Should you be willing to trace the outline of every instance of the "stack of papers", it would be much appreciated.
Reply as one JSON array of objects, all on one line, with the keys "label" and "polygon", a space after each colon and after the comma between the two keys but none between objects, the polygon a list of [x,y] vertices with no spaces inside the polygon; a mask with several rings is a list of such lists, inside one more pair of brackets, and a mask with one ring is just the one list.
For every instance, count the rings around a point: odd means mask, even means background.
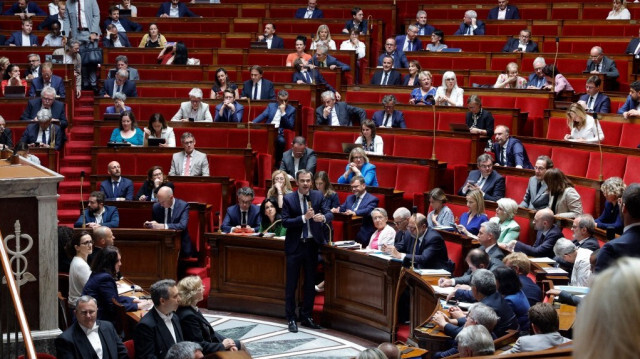
[{"label": "stack of papers", "polygon": [[441,295],[447,296],[455,291],[455,288],[453,287],[448,287],[432,286],[433,289],[436,294]]},{"label": "stack of papers", "polygon": [[336,241],[338,242],[333,242],[333,246],[336,247],[350,249],[360,249],[362,248],[361,244],[358,243],[354,241]]},{"label": "stack of papers", "polygon": [[568,272],[560,268],[550,267],[546,267],[542,269],[548,274],[563,274],[568,275]]},{"label": "stack of papers", "polygon": [[589,291],[589,287],[575,286],[554,286],[554,289],[557,289],[562,291],[566,291],[574,295],[586,295]]},{"label": "stack of papers", "polygon": [[415,271],[421,275],[438,276],[449,276],[452,274],[448,271],[443,269],[416,269]]},{"label": "stack of papers", "polygon": [[371,256],[376,257],[384,259],[388,261],[397,261],[401,262],[401,260],[393,257],[391,255],[385,254],[386,253],[375,251],[377,252],[372,252],[368,254]]},{"label": "stack of papers", "polygon": [[542,257],[540,258],[529,258],[530,261],[534,263],[542,263],[553,264],[557,263],[552,259],[547,257]]}]

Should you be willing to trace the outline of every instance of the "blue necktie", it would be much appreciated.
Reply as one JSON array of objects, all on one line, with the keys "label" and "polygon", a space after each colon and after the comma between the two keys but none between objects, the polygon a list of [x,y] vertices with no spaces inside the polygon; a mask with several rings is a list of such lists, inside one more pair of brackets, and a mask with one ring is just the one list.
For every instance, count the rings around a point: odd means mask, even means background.
[{"label": "blue necktie", "polygon": [[119,181],[115,181],[117,182],[113,182],[113,193],[114,197],[118,197],[117,194],[118,196]]},{"label": "blue necktie", "polygon": [[305,76],[308,84],[311,84],[312,82],[310,77],[309,72],[305,72]]},{"label": "blue necktie", "polygon": [[[303,228],[302,234],[303,238],[308,238],[309,234],[308,233],[308,223],[309,219],[307,219],[307,223],[304,223]],[[303,213],[302,215],[304,216],[308,210],[306,200],[303,195],[302,203],[303,203],[302,209],[303,207]]]}]

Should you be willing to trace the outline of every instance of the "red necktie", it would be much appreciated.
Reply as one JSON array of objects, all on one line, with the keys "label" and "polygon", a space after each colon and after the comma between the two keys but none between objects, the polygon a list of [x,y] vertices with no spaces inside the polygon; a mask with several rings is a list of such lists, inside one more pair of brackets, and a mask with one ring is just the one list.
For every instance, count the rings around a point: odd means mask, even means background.
[{"label": "red necktie", "polygon": [[184,176],[190,176],[190,160],[191,156],[190,154],[186,156],[186,161],[184,173]]}]

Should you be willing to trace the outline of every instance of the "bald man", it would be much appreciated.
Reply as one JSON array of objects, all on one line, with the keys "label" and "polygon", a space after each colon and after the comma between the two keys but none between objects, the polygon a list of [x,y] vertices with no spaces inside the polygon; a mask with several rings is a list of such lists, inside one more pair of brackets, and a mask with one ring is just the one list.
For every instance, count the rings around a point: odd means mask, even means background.
[{"label": "bald man", "polygon": [[114,242],[115,238],[110,228],[105,226],[94,227],[92,236],[94,241],[93,249],[92,253],[88,256],[87,263],[91,264],[100,251],[107,246],[115,246]]},{"label": "bald man", "polygon": [[159,229],[163,229],[182,230],[182,235],[180,257],[186,258],[197,255],[192,249],[191,239],[188,232],[189,206],[187,202],[174,197],[172,188],[164,186],[159,189],[157,195],[157,201],[152,208],[152,221],[148,221],[144,224],[146,228]]},{"label": "bald man", "polygon": [[133,182],[130,180],[121,176],[121,166],[117,161],[113,161],[108,164],[108,173],[111,177],[108,179],[103,181],[100,186],[100,191],[105,194],[105,200],[110,201],[116,201],[133,200]]}]

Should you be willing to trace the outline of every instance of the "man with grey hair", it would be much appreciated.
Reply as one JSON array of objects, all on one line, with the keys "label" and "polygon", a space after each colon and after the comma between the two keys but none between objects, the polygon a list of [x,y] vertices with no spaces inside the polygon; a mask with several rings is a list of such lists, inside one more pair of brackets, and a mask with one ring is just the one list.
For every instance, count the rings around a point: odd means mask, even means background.
[{"label": "man with grey hair", "polygon": [[172,187],[164,186],[158,190],[157,197],[157,202],[153,204],[152,211],[152,221],[147,221],[143,224],[145,228],[178,230],[182,231],[181,238],[180,257],[187,258],[198,255],[196,249],[192,247],[191,239],[188,231],[189,211],[189,204],[182,200],[174,197]]},{"label": "man with grey hair", "polygon": [[37,121],[37,113],[42,109],[49,109],[51,112],[52,120],[61,126],[63,132],[67,125],[67,119],[65,113],[65,105],[63,102],[56,100],[56,90],[52,87],[43,88],[39,98],[29,100],[26,108],[19,119],[25,121]]},{"label": "man with grey hair", "polygon": [[584,72],[588,72],[595,75],[600,74],[604,74],[606,79],[615,80],[619,77],[619,72],[616,66],[615,60],[611,59],[604,55],[603,50],[600,46],[594,46],[590,51],[590,56],[585,69]]},{"label": "man with grey hair", "polygon": [[453,35],[462,35],[466,36],[481,35],[485,35],[485,24],[481,21],[477,19],[477,13],[473,10],[469,10],[464,13],[463,21],[460,26],[458,30]]},{"label": "man with grey hair", "polygon": [[280,161],[285,147],[285,142],[284,129],[295,130],[296,109],[288,103],[289,97],[289,93],[285,90],[279,90],[277,97],[277,101],[268,104],[263,113],[254,119],[252,123],[259,123],[264,122],[267,124],[273,124],[278,131],[278,135],[276,139],[276,163]]},{"label": "man with grey hair", "polygon": [[496,165],[511,167],[530,169],[533,169],[528,157],[525,147],[519,139],[510,136],[510,131],[508,127],[503,125],[497,125],[494,131],[495,141],[492,146],[492,152],[494,153],[496,160]]},{"label": "man with grey hair", "polygon": [[576,217],[573,221],[572,229],[573,231],[573,242],[577,248],[585,248],[593,251],[600,248],[600,245],[597,239],[593,236],[595,232],[596,228],[596,223],[593,217],[589,214],[581,214]]},{"label": "man with grey hair", "polygon": [[370,85],[393,86],[398,86],[402,84],[402,79],[401,74],[397,70],[393,69],[393,65],[394,61],[393,57],[389,55],[383,55],[382,68],[374,73],[370,81]]},{"label": "man with grey hair", "polygon": [[115,60],[116,64],[116,68],[112,68],[108,73],[108,78],[113,78],[119,69],[124,69],[128,71],[129,75],[129,80],[135,81],[140,79],[138,70],[134,68],[129,66],[128,61],[128,57],[124,55],[118,55]]},{"label": "man with grey hair", "polygon": [[424,36],[431,35],[435,29],[432,25],[427,24],[427,12],[423,10],[419,10],[416,15],[416,22],[414,25],[418,27],[418,33],[416,33],[420,36]]},{"label": "man with grey hair", "polygon": [[64,134],[61,129],[61,127],[55,124],[52,124],[52,117],[50,109],[42,109],[36,113],[37,123],[32,123],[27,126],[19,142],[25,142],[31,147],[36,147],[45,148],[54,147],[57,151],[61,150],[64,140]]},{"label": "man with grey hair", "polygon": [[58,358],[67,358],[78,359],[91,358],[114,359],[128,359],[128,352],[112,323],[108,321],[97,320],[97,301],[92,296],[84,295],[78,298],[75,310],[75,315],[76,321],[59,336],[55,340],[56,352]]},{"label": "man with grey hair", "polygon": [[183,146],[184,150],[173,154],[169,175],[170,176],[209,176],[209,165],[207,157],[205,154],[195,149],[196,141],[194,136],[191,132],[186,132],[181,135],[181,143]]},{"label": "man with grey hair", "polygon": [[477,325],[464,328],[456,337],[458,344],[458,350],[460,354],[460,357],[468,357],[489,355],[493,355],[495,352],[495,348],[493,340],[488,330],[482,326]]},{"label": "man with grey hair", "polygon": [[590,258],[592,251],[585,248],[577,248],[576,245],[569,240],[564,238],[561,238],[556,241],[553,250],[556,256],[563,259],[564,261],[573,265],[571,273],[571,279],[569,285],[572,286],[589,286],[590,282],[591,272]]},{"label": "man with grey hair", "polygon": [[6,126],[6,122],[4,118],[0,115],[0,148],[4,149],[5,148],[13,148],[12,131],[9,129],[4,126]]},{"label": "man with grey hair", "polygon": [[553,168],[553,162],[551,158],[545,155],[541,155],[537,159],[534,166],[534,176],[530,177],[528,183],[526,191],[522,201],[518,206],[534,210],[537,210],[548,207],[549,197],[547,193],[547,185],[543,182],[544,175],[548,169]]},{"label": "man with grey hair", "polygon": [[409,51],[418,51],[423,50],[422,42],[418,37],[419,27],[413,24],[408,26],[406,33],[406,35],[398,35],[395,39],[397,48],[401,50],[403,53]]},{"label": "man with grey hair", "polygon": [[258,232],[261,222],[260,207],[252,203],[255,196],[253,189],[249,187],[242,187],[237,192],[237,204],[232,206],[228,207],[225,217],[221,226],[223,232],[227,233],[240,232]]},{"label": "man with grey hair", "polygon": [[263,100],[275,100],[276,96],[274,87],[271,81],[263,78],[263,73],[264,71],[262,67],[258,65],[251,66],[250,73],[251,79],[244,82],[242,91],[240,95],[240,99]]},{"label": "man with grey hair", "polygon": [[[499,319],[494,310],[483,303],[474,303],[469,308],[467,312],[466,320],[464,327],[474,326],[477,325],[485,327],[489,333],[492,333]],[[442,312],[438,311],[434,316],[433,321],[448,335],[455,336],[454,332],[458,329],[456,325],[449,323],[448,319]],[[458,354],[458,345],[457,341],[454,341],[452,347],[448,350],[434,353],[433,359],[437,359],[447,357],[453,355]],[[496,337],[493,333],[492,337]]]},{"label": "man with grey hair", "polygon": [[545,257],[554,258],[554,253],[553,248],[557,240],[563,237],[562,230],[555,222],[554,212],[547,207],[536,212],[533,222],[536,232],[536,240],[532,246],[519,241],[512,241],[506,244],[505,248],[512,249],[517,252],[522,252],[533,257]]},{"label": "man with grey hair", "polygon": [[546,60],[542,57],[536,57],[533,62],[534,72],[530,74],[528,80],[528,84],[527,89],[540,89],[547,85],[548,83],[542,71],[542,70],[546,65]]},{"label": "man with grey hair", "polygon": [[384,51],[378,58],[377,66],[382,66],[383,58],[386,56],[391,56],[393,59],[393,68],[409,68],[409,63],[406,56],[402,51],[397,49],[396,41],[394,37],[390,37],[386,39],[385,44]]},{"label": "man with grey hair", "polygon": [[375,123],[377,127],[398,128],[406,128],[406,125],[404,117],[403,112],[395,109],[395,107],[397,100],[394,95],[388,94],[383,97],[382,102],[384,109],[377,111],[373,114],[372,119]]},{"label": "man with grey hair", "polygon": [[182,102],[180,108],[172,118],[171,121],[194,122],[213,122],[213,120],[209,107],[207,103],[202,102],[203,94],[202,90],[199,88],[192,88],[189,93],[189,101]]},{"label": "man with grey hair", "polygon": [[397,246],[402,246],[404,241],[408,241],[411,239],[411,235],[407,229],[408,223],[411,216],[411,212],[407,208],[403,207],[399,207],[393,214],[393,222],[396,232],[394,244]]},{"label": "man with grey hair", "polygon": [[166,354],[165,359],[199,359],[204,358],[202,346],[200,344],[188,341],[182,341],[184,342],[177,343],[172,346]]},{"label": "man with grey hair", "polygon": [[180,299],[180,295],[174,280],[170,279],[163,279],[153,284],[150,289],[151,298],[154,305],[140,320],[136,326],[133,335],[136,357],[139,358],[153,358],[164,359],[171,347],[176,343],[184,341],[179,318],[174,313],[178,308]]},{"label": "man with grey hair", "polygon": [[362,108],[351,106],[344,102],[336,102],[336,98],[334,93],[330,91],[326,91],[322,93],[321,98],[323,105],[317,107],[316,112],[316,124],[319,125],[342,126],[352,126],[352,117],[357,117],[360,123],[364,122],[366,119],[366,113]]},{"label": "man with grey hair", "polygon": [[301,136],[296,136],[293,140],[291,148],[283,154],[282,160],[279,169],[286,172],[290,179],[294,179],[297,172],[301,169],[305,169],[315,175],[316,169],[317,161],[315,152],[311,148],[307,147],[307,143],[305,138]]},{"label": "man with grey hair", "polygon": [[465,182],[465,185],[458,190],[458,195],[465,196],[469,191],[476,190],[481,190],[485,200],[496,201],[504,197],[505,191],[505,180],[498,172],[493,169],[493,158],[489,155],[485,153],[477,157],[477,165],[478,169],[470,172]]},{"label": "man with grey hair", "polygon": [[316,52],[314,56],[309,60],[309,65],[312,69],[316,67],[325,68],[329,68],[332,70],[338,67],[344,72],[348,72],[351,70],[350,66],[341,62],[334,57],[328,54],[329,47],[325,44],[318,44],[316,48]]},{"label": "man with grey hair", "polygon": [[129,72],[125,69],[119,69],[116,74],[115,78],[105,80],[104,85],[99,94],[105,97],[113,97],[114,94],[118,92],[124,93],[128,98],[137,97],[137,91],[135,82],[129,80]]}]

